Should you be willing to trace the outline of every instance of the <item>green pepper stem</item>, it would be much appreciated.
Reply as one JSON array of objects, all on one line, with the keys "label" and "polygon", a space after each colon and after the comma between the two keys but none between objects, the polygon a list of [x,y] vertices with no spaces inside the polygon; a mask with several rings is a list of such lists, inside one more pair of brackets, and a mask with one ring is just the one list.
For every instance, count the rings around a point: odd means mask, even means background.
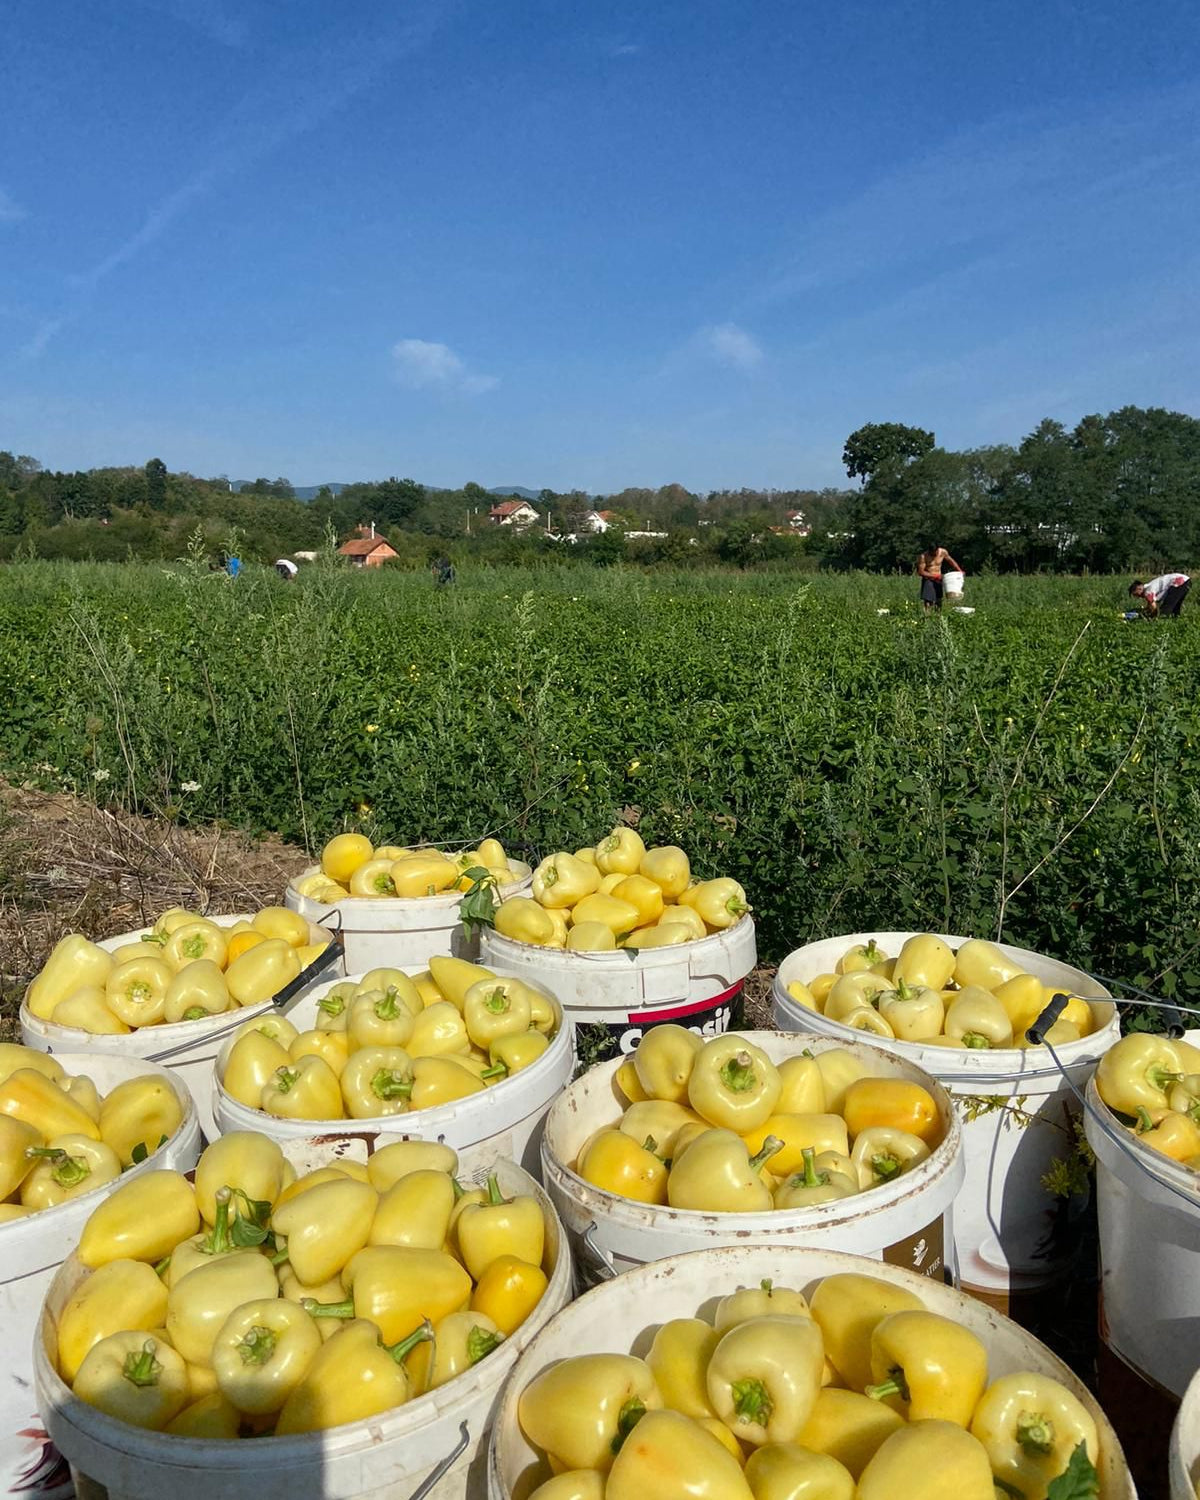
[{"label": "green pepper stem", "polygon": [[871,1158],[871,1168],[875,1175],[882,1181],[887,1181],[899,1174],[901,1170],[901,1162],[897,1157],[891,1154],[881,1152]]},{"label": "green pepper stem", "polygon": [[209,1234],[202,1240],[200,1248],[205,1254],[222,1255],[234,1247],[229,1231],[229,1214],[232,1191],[228,1186],[224,1186],[216,1194],[216,1212],[213,1227]]},{"label": "green pepper stem", "polygon": [[763,1145],[757,1154],[750,1158],[749,1167],[752,1172],[758,1171],[761,1167],[784,1147],[784,1142],[776,1136],[768,1135],[764,1141]]},{"label": "green pepper stem", "polygon": [[484,1000],[484,1008],[493,1015],[505,1015],[511,1008],[511,1002],[507,994],[502,989],[496,989]]},{"label": "green pepper stem", "polygon": [[31,1159],[43,1159],[50,1165],[50,1174],[54,1182],[65,1189],[75,1188],[91,1174],[91,1169],[85,1158],[71,1155],[61,1148],[41,1147],[29,1147],[26,1152],[26,1156]]},{"label": "green pepper stem", "polygon": [[318,1008],[325,1014],[333,1018],[340,1016],[346,1008],[345,1000],[340,996],[330,996],[326,995],[317,1002]]},{"label": "green pepper stem", "polygon": [[749,1053],[743,1050],[728,1059],[719,1071],[719,1078],[726,1089],[735,1094],[743,1093],[753,1087],[757,1076],[753,1060]]},{"label": "green pepper stem", "polygon": [[1054,1441],[1054,1425],[1050,1418],[1043,1413],[1022,1411],[1018,1416],[1016,1426],[1017,1442],[1024,1452],[1030,1455],[1047,1455],[1052,1452]]},{"label": "green pepper stem", "polygon": [[341,1319],[354,1319],[355,1311],[353,1298],[349,1298],[337,1303],[321,1303],[312,1298],[303,1298],[300,1305],[313,1317],[333,1317]]},{"label": "green pepper stem", "polygon": [[1137,1111],[1137,1117],[1138,1123],[1136,1127],[1136,1133],[1141,1134],[1151,1131],[1154,1127],[1154,1123],[1147,1109],[1142,1106],[1138,1106]]},{"label": "green pepper stem", "polygon": [[774,1404],[764,1383],[755,1377],[733,1382],[731,1386],[734,1410],[739,1421],[761,1425],[765,1425],[773,1412]]},{"label": "green pepper stem", "polygon": [[505,1205],[507,1201],[501,1192],[496,1174],[488,1174],[487,1181],[488,1202],[489,1206],[500,1206]]},{"label": "green pepper stem", "polygon": [[629,1434],[646,1412],[645,1404],[638,1396],[632,1396],[622,1406],[619,1411],[616,1433],[610,1445],[611,1450],[614,1454],[619,1452]]},{"label": "green pepper stem", "polygon": [[383,998],[375,1003],[373,1008],[375,1016],[382,1021],[392,1021],[398,1018],[400,1011],[397,992],[394,987],[388,989]]},{"label": "green pepper stem", "polygon": [[287,1093],[299,1079],[300,1075],[298,1071],[284,1066],[275,1069],[274,1077],[278,1088],[280,1092]]},{"label": "green pepper stem", "polygon": [[889,1397],[898,1396],[907,1403],[911,1400],[910,1391],[901,1367],[894,1367],[889,1372],[889,1378],[877,1384],[869,1385],[864,1388],[864,1394],[874,1400],[882,1400]]},{"label": "green pepper stem", "polygon": [[803,1171],[799,1176],[799,1185],[809,1189],[828,1185],[830,1178],[827,1172],[818,1173],[815,1169],[815,1149],[810,1147],[802,1149],[802,1155],[804,1164]]},{"label": "green pepper stem", "polygon": [[162,1371],[162,1364],[155,1358],[157,1345],[153,1339],[147,1339],[140,1351],[133,1351],[126,1356],[122,1369],[122,1376],[137,1388],[146,1388],[157,1384]]},{"label": "green pepper stem", "polygon": [[196,1005],[185,1010],[180,1018],[184,1021],[194,1021],[205,1018],[208,1013],[202,1006]]},{"label": "green pepper stem", "polygon": [[237,1347],[241,1356],[243,1363],[261,1366],[269,1362],[274,1354],[278,1341],[276,1334],[271,1329],[257,1324],[249,1330],[238,1343]]},{"label": "green pepper stem", "polygon": [[382,1345],[386,1352],[399,1364],[403,1364],[409,1353],[421,1343],[429,1342],[432,1346],[435,1342],[433,1324],[426,1318],[421,1325],[409,1335],[394,1345]]},{"label": "green pepper stem", "polygon": [[963,1033],[961,1039],[966,1048],[974,1050],[986,1050],[991,1048],[991,1042],[983,1033],[967,1031]]},{"label": "green pepper stem", "polygon": [[456,1202],[465,1195],[467,1191],[458,1180],[457,1178],[452,1176],[451,1178],[454,1200]]},{"label": "green pepper stem", "polygon": [[491,1331],[477,1325],[472,1327],[467,1338],[467,1353],[470,1364],[474,1365],[492,1352],[503,1340],[503,1335],[498,1331]]},{"label": "green pepper stem", "polygon": [[773,1281],[769,1278],[765,1278],[760,1281],[760,1290],[764,1291],[769,1296],[773,1295]]},{"label": "green pepper stem", "polygon": [[381,1069],[372,1077],[370,1085],[372,1091],[379,1099],[388,1100],[399,1098],[409,1098],[413,1090],[413,1081],[398,1070]]},{"label": "green pepper stem", "polygon": [[502,1078],[508,1076],[510,1070],[504,1062],[500,1061],[493,1064],[487,1069],[483,1070],[480,1075],[482,1080],[487,1080],[493,1078]]}]

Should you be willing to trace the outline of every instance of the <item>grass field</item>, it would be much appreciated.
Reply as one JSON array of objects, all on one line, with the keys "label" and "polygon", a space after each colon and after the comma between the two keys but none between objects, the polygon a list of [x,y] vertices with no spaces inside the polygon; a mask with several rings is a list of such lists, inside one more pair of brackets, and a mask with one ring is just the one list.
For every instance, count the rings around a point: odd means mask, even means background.
[{"label": "grass field", "polygon": [[405,841],[475,839],[490,830],[525,855],[588,843],[625,815],[649,840],[684,844],[701,873],[732,873],[746,885],[759,916],[761,951],[773,960],[804,939],[874,925],[1005,935],[1106,973],[1186,997],[1200,984],[1200,802],[1200,623],[1125,624],[1121,579],[983,578],[968,584],[974,615],[922,618],[911,579],[790,574],[656,573],[566,567],[536,572],[464,570],[454,588],[436,592],[426,574],[308,569],[294,587],[253,569],[235,584],[196,566],[24,564],[4,569],[0,616],[8,689],[0,703],[0,768],[6,775],[180,823],[223,823],[313,846],[349,823]]}]

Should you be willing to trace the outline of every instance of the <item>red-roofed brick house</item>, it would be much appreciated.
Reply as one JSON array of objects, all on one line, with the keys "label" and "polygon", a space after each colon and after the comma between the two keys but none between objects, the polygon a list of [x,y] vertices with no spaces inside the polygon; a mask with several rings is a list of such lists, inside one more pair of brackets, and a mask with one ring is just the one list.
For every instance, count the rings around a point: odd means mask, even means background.
[{"label": "red-roofed brick house", "polygon": [[489,511],[489,520],[494,524],[521,527],[536,523],[539,519],[538,513],[527,501],[517,499],[500,502]]},{"label": "red-roofed brick house", "polygon": [[376,535],[373,522],[370,527],[360,526],[356,529],[358,533],[339,547],[339,554],[349,559],[353,565],[363,567],[377,567],[398,555],[395,549],[382,537]]}]

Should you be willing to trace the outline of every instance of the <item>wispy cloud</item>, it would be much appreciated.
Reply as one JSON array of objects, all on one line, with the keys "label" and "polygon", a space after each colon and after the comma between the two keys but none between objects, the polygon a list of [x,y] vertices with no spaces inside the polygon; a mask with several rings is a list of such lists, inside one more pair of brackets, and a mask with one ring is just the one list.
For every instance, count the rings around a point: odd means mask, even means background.
[{"label": "wispy cloud", "polygon": [[432,388],[472,395],[484,393],[493,389],[500,383],[497,377],[472,372],[462,358],[444,343],[408,338],[397,342],[391,350],[397,381],[410,389],[425,389]]},{"label": "wispy cloud", "polygon": [[0,224],[18,222],[27,217],[27,211],[16,202],[6,190],[0,187]]},{"label": "wispy cloud", "polygon": [[640,54],[643,50],[641,44],[624,41],[619,41],[609,45],[606,49],[608,56],[614,58],[628,57]]},{"label": "wispy cloud", "polygon": [[746,373],[753,371],[763,364],[764,351],[755,338],[744,329],[731,321],[704,328],[696,337],[697,347],[717,362]]}]

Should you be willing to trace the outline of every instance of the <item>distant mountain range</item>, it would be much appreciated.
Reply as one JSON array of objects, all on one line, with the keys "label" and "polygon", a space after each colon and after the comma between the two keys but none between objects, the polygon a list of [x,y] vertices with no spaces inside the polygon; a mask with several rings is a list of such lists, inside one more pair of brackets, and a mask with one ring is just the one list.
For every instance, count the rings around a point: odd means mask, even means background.
[{"label": "distant mountain range", "polygon": [[[348,487],[348,483],[334,482],[327,485],[294,486],[294,492],[297,499],[307,501],[314,500],[322,488],[327,488],[335,495],[339,495]],[[487,493],[497,497],[515,497],[530,501],[537,501],[541,491],[518,486],[499,486],[488,489]],[[240,492],[254,481],[233,481],[232,488]],[[427,489],[435,490],[445,488],[441,486],[426,486]]]}]

